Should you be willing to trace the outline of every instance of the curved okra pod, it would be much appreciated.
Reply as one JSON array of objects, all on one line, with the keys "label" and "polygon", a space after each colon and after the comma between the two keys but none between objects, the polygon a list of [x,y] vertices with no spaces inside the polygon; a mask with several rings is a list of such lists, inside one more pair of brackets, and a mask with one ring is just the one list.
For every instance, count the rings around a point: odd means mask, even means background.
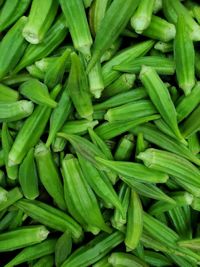
[{"label": "curved okra pod", "polygon": [[11,25],[26,12],[27,8],[28,8],[31,1],[32,0],[8,0],[7,2],[6,0],[0,12],[0,30],[1,32],[6,29]]},{"label": "curved okra pod", "polygon": [[167,88],[153,68],[147,66],[143,66],[141,71],[140,74],[140,79],[145,87],[153,103],[165,121],[175,134],[178,138],[183,139],[178,128],[177,117],[176,111]]},{"label": "curved okra pod", "polygon": [[185,158],[194,163],[198,165],[200,165],[200,160],[189,150],[187,146],[183,144],[179,141],[174,139],[158,130],[153,124],[148,123],[140,126],[138,126],[130,130],[135,134],[142,133],[147,141],[154,144],[159,147],[170,152],[172,152],[180,156]]},{"label": "curved okra pod", "polygon": [[134,117],[134,119],[142,118],[148,116],[150,116],[158,113],[151,101],[147,100],[139,100],[132,103],[125,104],[120,106],[109,109],[108,110],[104,116],[105,120],[110,121],[108,122],[127,121],[132,121]]},{"label": "curved okra pod", "polygon": [[185,16],[179,16],[177,21],[176,28],[176,36],[174,42],[174,56],[176,67],[176,75],[178,82],[179,87],[183,90],[186,96],[190,94],[192,89],[195,84],[195,53],[194,49],[193,42],[190,38],[189,34],[189,30],[185,20]]},{"label": "curved okra pod", "polygon": [[116,267],[120,266],[121,267],[135,266],[140,267],[148,267],[148,265],[141,259],[137,257],[132,254],[125,253],[121,252],[115,252],[111,254],[112,255],[108,258],[108,262],[112,265],[110,266]]},{"label": "curved okra pod", "polygon": [[36,146],[34,155],[36,160],[38,173],[41,182],[49,194],[53,199],[57,205],[61,210],[66,210],[66,207],[64,197],[63,187],[58,170],[52,156],[50,149],[47,148],[44,143],[41,142]]},{"label": "curved okra pod", "polygon": [[72,240],[71,233],[67,231],[63,233],[58,239],[55,246],[55,261],[56,267],[58,267],[62,265],[62,264],[67,258],[71,253],[72,247]]},{"label": "curved okra pod", "polygon": [[[96,198],[93,192],[88,183],[84,178],[83,173],[79,164],[78,160],[71,155],[67,155],[62,162],[62,172],[65,186],[68,188],[71,200],[76,207],[79,213],[86,221],[89,226],[94,226],[99,228],[109,233],[111,229],[105,223],[102,215]],[[76,186],[78,183],[79,187]]]},{"label": "curved okra pod", "polygon": [[4,78],[8,73],[12,71],[18,62],[21,58],[24,52],[27,45],[27,43],[24,39],[21,33],[27,19],[26,17],[21,17],[15,24],[6,34],[1,41],[0,46],[0,52],[1,56],[0,61],[0,79]]},{"label": "curved okra pod", "polygon": [[62,83],[63,77],[66,70],[66,67],[69,62],[69,60],[68,58],[70,57],[71,49],[69,48],[67,48],[60,57],[59,57],[55,60],[53,64],[50,65],[47,69],[45,73],[44,82],[49,88],[53,88],[54,87],[58,84]]},{"label": "curved okra pod", "polygon": [[114,65],[115,66],[126,62],[128,65],[128,63],[133,61],[137,58],[141,56],[143,56],[153,47],[154,43],[154,41],[153,40],[149,40],[147,41],[141,42],[128,48],[123,50],[118,54],[112,58],[112,59],[105,63],[105,64],[102,69],[103,78],[104,82],[104,86],[106,87],[116,80],[116,79],[120,77],[121,73],[119,71],[113,70]]},{"label": "curved okra pod", "polygon": [[[94,66],[101,57],[103,54],[118,37],[120,34],[125,28],[129,20],[137,7],[139,1],[137,0],[127,0],[125,6],[123,0],[117,0],[113,2],[112,2],[105,15],[103,19],[102,20],[101,26],[97,31],[95,38],[92,52],[92,56],[87,68],[88,73]],[[109,33],[108,31],[109,28]]]},{"label": "curved okra pod", "polygon": [[53,99],[51,99],[49,95],[47,86],[43,83],[40,82],[36,79],[29,79],[29,80],[21,84],[19,88],[20,94],[21,94],[37,104],[49,106],[49,107],[54,108],[58,105],[57,104]]},{"label": "curved okra pod", "polygon": [[19,169],[19,181],[22,191],[24,195],[27,199],[34,199],[38,197],[39,193],[38,182],[38,178],[35,164],[34,159],[34,149],[32,148],[27,154],[20,166]]},{"label": "curved okra pod", "polygon": [[101,198],[107,203],[110,203],[122,212],[122,205],[110,181],[105,177],[101,176],[101,173],[89,162],[82,156],[78,153],[78,157],[81,168],[83,172],[84,176],[88,183],[97,195]]},{"label": "curved okra pod", "polygon": [[24,100],[20,100],[20,101],[8,103],[0,103],[0,122],[10,122],[19,120],[29,116],[33,111],[34,106],[32,102],[30,101]]},{"label": "curved okra pod", "polygon": [[68,118],[72,111],[72,103],[68,92],[66,87],[64,85],[63,91],[57,104],[57,106],[52,112],[50,118],[50,125],[48,137],[46,142],[46,146],[49,147],[53,141],[56,136],[56,133],[60,130],[64,123]]},{"label": "curved okra pod", "polygon": [[11,148],[13,144],[13,139],[9,131],[8,127],[6,123],[3,123],[1,136],[2,146],[4,152],[4,156],[6,171],[8,178],[12,179],[14,180],[18,178],[18,166],[9,166],[8,163],[8,156]]},{"label": "curved okra pod", "polygon": [[64,0],[60,0],[61,7],[66,19],[73,42],[75,48],[83,54],[86,59],[90,59],[90,48],[92,44],[92,38],[90,33],[89,26],[87,20],[84,6],[83,1],[77,0],[70,0],[66,1]]},{"label": "curved okra pod", "polygon": [[15,230],[6,232],[1,234],[0,235],[0,252],[12,251],[21,248],[39,243],[46,239],[49,233],[49,231],[43,226],[28,226],[24,227],[21,227]]},{"label": "curved okra pod", "polygon": [[14,70],[14,74],[18,72],[25,67],[29,66],[34,63],[34,62],[43,58],[44,57],[48,56],[54,49],[60,45],[65,38],[68,32],[64,16],[61,15],[57,20],[54,25],[50,28],[46,35],[44,39],[41,43],[36,45],[32,44],[29,44],[22,58],[19,63]]},{"label": "curved okra pod", "polygon": [[131,180],[136,180],[136,182],[157,183],[165,183],[168,179],[168,175],[163,172],[163,170],[161,171],[150,170],[142,164],[133,162],[117,161],[107,160],[102,158],[96,157],[95,156],[96,161],[121,176]]},{"label": "curved okra pod", "polygon": [[106,255],[114,248],[123,242],[124,235],[121,232],[117,231],[109,235],[104,233],[98,236],[84,246],[81,247],[71,254],[67,260],[60,266],[62,267],[74,267],[89,266],[101,259]]},{"label": "curved okra pod", "polygon": [[15,102],[19,99],[19,95],[18,91],[16,91],[7,86],[3,84],[0,84],[0,102]]},{"label": "curved okra pod", "polygon": [[49,238],[40,243],[35,245],[29,246],[20,251],[14,258],[5,265],[5,267],[12,267],[19,264],[25,263],[25,262],[41,258],[42,257],[54,253],[55,249],[56,241],[58,241],[54,238]]},{"label": "curved okra pod", "polygon": [[24,211],[25,215],[26,214],[35,220],[51,228],[59,231],[64,232],[68,230],[71,232],[73,237],[78,238],[82,235],[82,230],[80,226],[75,222],[75,220],[70,217],[64,212],[57,209],[51,206],[46,204],[39,201],[33,200],[22,199],[22,200],[15,202],[15,206]]},{"label": "curved okra pod", "polygon": [[143,229],[143,210],[141,202],[139,197],[137,193],[133,190],[131,190],[129,205],[127,215],[127,225],[126,232],[125,243],[127,250],[127,251],[131,251],[135,249],[137,247],[141,237]]},{"label": "curved okra pod", "polygon": [[56,15],[58,7],[58,2],[53,0],[43,0],[42,2],[39,0],[33,0],[31,6],[30,13],[29,13],[27,22],[23,29],[22,33],[25,39],[29,42],[33,44],[37,44],[41,42],[44,38],[44,37],[51,25]]},{"label": "curved okra pod", "polygon": [[69,77],[66,86],[73,103],[79,115],[83,118],[90,120],[92,119],[93,109],[92,102],[92,98],[89,89],[88,79],[85,71],[84,64],[83,60],[74,52],[72,52],[71,55],[71,67]]},{"label": "curved okra pod", "polygon": [[[39,140],[46,126],[49,119],[51,113],[51,109],[50,107],[42,106],[37,106],[34,111],[31,115],[24,123],[18,134],[10,151],[9,156],[9,161],[11,166],[14,165],[20,164],[27,153]],[[50,95],[54,100],[60,91],[61,87],[60,85],[59,85],[54,88]]]},{"label": "curved okra pod", "polygon": [[168,58],[156,56],[148,56],[144,57],[141,57],[137,58],[132,62],[120,64],[113,67],[114,70],[131,73],[139,73],[141,69],[142,65],[144,65],[152,67],[156,70],[158,74],[167,75],[173,75],[175,71],[175,67],[174,60]]},{"label": "curved okra pod", "polygon": [[[196,196],[198,196],[200,190],[198,190],[200,182],[200,172],[198,168],[187,160],[182,157],[169,152],[150,148],[152,149],[148,149],[144,152],[141,152],[137,157],[142,160],[143,160],[144,163],[148,168],[160,171],[164,171],[170,175],[171,176],[176,178],[176,182],[179,183],[179,179],[182,187],[183,186],[182,182],[183,183],[194,186],[195,188],[195,185],[197,189],[195,195]],[[185,188],[187,192],[187,190],[189,189]],[[191,192],[192,194],[195,192]]]}]

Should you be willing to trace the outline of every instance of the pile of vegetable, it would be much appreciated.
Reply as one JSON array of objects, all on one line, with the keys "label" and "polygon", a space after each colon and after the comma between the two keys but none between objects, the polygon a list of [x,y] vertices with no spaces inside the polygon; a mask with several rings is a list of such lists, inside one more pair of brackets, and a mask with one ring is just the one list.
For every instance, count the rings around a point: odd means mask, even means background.
[{"label": "pile of vegetable", "polygon": [[0,7],[0,169],[0,266],[59,267],[149,267],[169,266],[192,267],[200,265],[200,226],[199,222],[200,200],[200,81],[200,52],[199,48],[200,34],[200,3],[191,0],[15,0],[0,0]]}]

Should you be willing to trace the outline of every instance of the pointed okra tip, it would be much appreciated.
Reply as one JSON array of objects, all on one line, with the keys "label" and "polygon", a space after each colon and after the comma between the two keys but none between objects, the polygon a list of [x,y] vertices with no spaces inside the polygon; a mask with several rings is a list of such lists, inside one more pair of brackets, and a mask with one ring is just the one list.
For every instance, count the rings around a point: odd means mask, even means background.
[{"label": "pointed okra tip", "polygon": [[139,159],[143,161],[145,165],[145,166],[150,167],[151,167],[152,163],[153,164],[154,157],[153,153],[154,155],[154,149],[151,148],[144,151],[145,152],[140,152],[137,157]]}]

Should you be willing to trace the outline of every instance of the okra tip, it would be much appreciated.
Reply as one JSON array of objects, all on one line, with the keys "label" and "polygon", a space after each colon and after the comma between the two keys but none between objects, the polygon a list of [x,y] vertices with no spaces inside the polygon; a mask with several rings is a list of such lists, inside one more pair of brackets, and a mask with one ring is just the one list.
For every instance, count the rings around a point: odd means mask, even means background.
[{"label": "okra tip", "polygon": [[25,26],[22,32],[23,37],[30,43],[32,44],[36,44],[40,43],[41,40],[40,39],[38,35],[36,34],[38,33],[34,33],[34,29],[30,28],[27,24],[27,26]]},{"label": "okra tip", "polygon": [[34,104],[30,101],[24,100],[19,101],[21,102],[21,108],[24,112],[25,114],[29,115],[33,112],[34,106]]},{"label": "okra tip", "polygon": [[144,152],[140,152],[137,156],[137,158],[143,161],[145,165],[145,166],[150,167],[151,167],[152,163],[153,165],[154,158],[153,153],[154,155],[153,149],[150,148],[150,149],[145,150]]}]

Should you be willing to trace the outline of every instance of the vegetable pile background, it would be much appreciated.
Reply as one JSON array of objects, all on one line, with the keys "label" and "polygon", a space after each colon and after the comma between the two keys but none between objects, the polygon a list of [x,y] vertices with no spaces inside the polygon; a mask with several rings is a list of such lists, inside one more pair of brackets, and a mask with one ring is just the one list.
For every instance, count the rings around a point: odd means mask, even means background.
[{"label": "vegetable pile background", "polygon": [[200,264],[200,226],[199,222],[200,200],[200,142],[199,138],[200,120],[200,57],[199,43],[200,39],[200,5],[197,1],[161,0],[0,0],[0,128],[0,266],[60,267],[129,267],[166,266],[194,267]]}]

